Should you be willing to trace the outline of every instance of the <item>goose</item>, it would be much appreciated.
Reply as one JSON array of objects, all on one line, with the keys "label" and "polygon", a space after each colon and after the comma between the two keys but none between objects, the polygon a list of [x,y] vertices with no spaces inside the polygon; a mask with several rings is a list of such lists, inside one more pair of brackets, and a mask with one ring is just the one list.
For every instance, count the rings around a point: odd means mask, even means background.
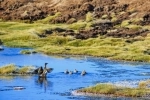
[{"label": "goose", "polygon": [[69,74],[69,73],[68,69],[64,71],[65,74]]},{"label": "goose", "polygon": [[39,75],[43,73],[43,69],[41,65],[40,69],[39,67],[38,70],[37,74]]},{"label": "goose", "polygon": [[73,75],[73,71],[69,71],[70,76],[72,73]]},{"label": "goose", "polygon": [[77,71],[75,68],[74,73],[78,73],[78,69]]},{"label": "goose", "polygon": [[46,67],[48,63],[45,63],[45,65],[43,71],[39,76],[40,77],[46,77],[47,73],[49,73],[54,69],[52,68],[48,68]]},{"label": "goose", "polygon": [[84,70],[85,71],[82,71],[81,75],[83,76],[88,73]]}]

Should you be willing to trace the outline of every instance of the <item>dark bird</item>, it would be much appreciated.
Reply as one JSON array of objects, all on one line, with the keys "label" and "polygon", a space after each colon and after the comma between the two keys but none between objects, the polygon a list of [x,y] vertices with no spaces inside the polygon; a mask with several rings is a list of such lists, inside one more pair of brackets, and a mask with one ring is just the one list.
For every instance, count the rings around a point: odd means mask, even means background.
[{"label": "dark bird", "polygon": [[49,63],[45,63],[44,70],[42,66],[38,68],[33,71],[33,74],[38,74],[40,78],[41,77],[46,77],[47,73],[49,73],[53,71],[53,68],[47,68],[47,64]]},{"label": "dark bird", "polygon": [[53,71],[53,68],[47,68],[47,64],[49,63],[45,63],[45,65],[43,71],[39,76],[40,77],[46,77],[47,73],[51,73],[49,72]]},{"label": "dark bird", "polygon": [[42,65],[38,70],[38,75],[39,75],[43,73],[43,70]]}]

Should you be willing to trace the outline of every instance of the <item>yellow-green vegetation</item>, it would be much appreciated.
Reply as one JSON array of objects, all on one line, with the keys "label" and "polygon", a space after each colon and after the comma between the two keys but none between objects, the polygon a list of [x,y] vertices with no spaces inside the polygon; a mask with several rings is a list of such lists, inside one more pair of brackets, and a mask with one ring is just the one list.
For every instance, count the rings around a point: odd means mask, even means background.
[{"label": "yellow-green vegetation", "polygon": [[109,16],[108,15],[104,15],[100,18],[105,19]]},{"label": "yellow-green vegetation", "polygon": [[[85,40],[75,39],[71,36],[64,37],[58,35],[61,34],[56,31],[53,32],[53,34],[48,35],[45,37],[40,37],[40,35],[45,35],[47,30],[48,31],[54,30],[58,28],[65,29],[72,28],[70,29],[78,30],[84,28],[85,28],[89,29],[93,22],[79,21],[72,24],[47,24],[37,23],[29,24],[17,22],[0,22],[0,38],[4,43],[4,45],[12,47],[27,47],[34,48],[34,50],[48,54],[68,54],[83,55],[87,55],[101,57],[106,57],[109,59],[121,60],[132,61],[139,61],[144,62],[142,61],[150,62],[150,37],[149,33],[146,37],[137,37],[128,39],[118,38],[114,38],[110,37],[100,36],[96,38],[92,38]],[[123,27],[124,26],[132,27],[136,29],[135,26],[131,26],[129,23],[130,21],[129,20],[122,22]],[[22,53],[28,53],[28,51],[22,51]],[[112,14],[112,16],[116,16],[114,15]]]},{"label": "yellow-green vegetation", "polygon": [[71,24],[68,28],[75,30],[79,30],[85,28],[87,23],[83,21],[78,21],[78,22]]},{"label": "yellow-green vegetation", "polygon": [[112,84],[107,84],[108,83],[104,84],[98,84],[94,86],[85,88],[78,90],[76,91],[79,93],[81,92],[86,93],[90,93],[100,95],[98,94],[102,95],[101,94],[109,96],[118,96],[133,97],[143,97],[150,94],[150,88],[140,87],[135,88],[123,87],[119,87]]},{"label": "yellow-green vegetation", "polygon": [[16,71],[16,68],[14,64],[10,64],[5,66],[0,67],[0,74],[5,74],[12,73],[15,69]]},{"label": "yellow-green vegetation", "polygon": [[26,49],[28,50],[23,50],[19,53],[24,54],[29,54],[38,53],[34,50],[32,50]]},{"label": "yellow-green vegetation", "polygon": [[149,88],[150,80],[146,80],[144,81],[139,82],[139,83],[138,87],[141,88],[145,89],[143,88]]},{"label": "yellow-green vegetation", "polygon": [[131,29],[138,30],[142,28],[140,25],[129,25],[125,27],[127,27],[127,28]]},{"label": "yellow-green vegetation", "polygon": [[86,14],[86,22],[89,22],[93,20],[94,18],[93,19],[93,14],[89,12]]},{"label": "yellow-green vegetation", "polygon": [[49,16],[41,20],[36,21],[36,23],[39,23],[48,24],[54,19],[61,15],[60,11],[59,13],[58,11],[55,15],[51,16]]},{"label": "yellow-green vegetation", "polygon": [[10,75],[14,73],[15,74],[26,74],[35,68],[32,66],[25,66],[21,67],[21,68],[13,64],[7,64],[9,65],[1,66],[0,69],[0,75]]},{"label": "yellow-green vegetation", "polygon": [[25,74],[31,70],[32,69],[34,68],[30,66],[24,66],[20,68],[18,72],[20,74]]},{"label": "yellow-green vegetation", "polygon": [[125,27],[129,25],[131,22],[130,20],[125,20],[121,23],[121,27]]}]

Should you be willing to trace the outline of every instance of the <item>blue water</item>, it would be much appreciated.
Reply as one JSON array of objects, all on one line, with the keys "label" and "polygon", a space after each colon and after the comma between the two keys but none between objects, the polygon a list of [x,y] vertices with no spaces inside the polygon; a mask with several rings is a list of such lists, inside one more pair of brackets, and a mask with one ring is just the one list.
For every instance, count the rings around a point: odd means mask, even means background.
[{"label": "blue water", "polygon": [[[43,80],[39,79],[37,75],[31,76],[0,76],[0,100],[33,100],[31,99],[40,100],[94,100],[135,100],[135,98],[108,98],[98,97],[80,96],[76,96],[71,93],[74,90],[84,87],[92,86],[98,83],[107,83],[107,82],[123,86],[136,87],[139,81],[142,80],[149,79],[150,75],[150,63],[125,62],[111,61],[106,59],[100,58],[96,58],[85,56],[80,57],[64,56],[49,56],[41,54],[36,54],[24,55],[20,54],[21,48],[12,48],[4,47],[4,51],[0,51],[0,66],[2,66],[8,64],[14,64],[20,66],[28,65],[31,66],[31,65],[36,66],[43,66],[46,61],[48,63],[48,67],[50,67],[54,68],[53,72],[48,74],[47,78]],[[63,73],[66,69],[71,70],[77,69],[77,70],[81,71],[86,70],[88,74],[84,76],[81,76],[80,73],[71,75],[67,75]],[[22,90],[14,90],[15,86],[20,86],[26,88]]]}]

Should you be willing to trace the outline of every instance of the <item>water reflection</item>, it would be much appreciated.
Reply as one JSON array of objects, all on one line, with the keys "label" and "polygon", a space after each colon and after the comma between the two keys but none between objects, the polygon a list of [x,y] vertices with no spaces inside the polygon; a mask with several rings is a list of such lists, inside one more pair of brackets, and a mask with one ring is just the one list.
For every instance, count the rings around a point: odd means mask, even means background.
[{"label": "water reflection", "polygon": [[51,82],[46,78],[45,78],[41,77],[43,78],[39,77],[38,78],[36,82],[41,88],[44,88],[44,92],[46,93],[49,87],[50,89],[53,85],[52,84],[52,82]]},{"label": "water reflection", "polygon": [[15,78],[12,76],[0,76],[0,80],[11,80]]}]

